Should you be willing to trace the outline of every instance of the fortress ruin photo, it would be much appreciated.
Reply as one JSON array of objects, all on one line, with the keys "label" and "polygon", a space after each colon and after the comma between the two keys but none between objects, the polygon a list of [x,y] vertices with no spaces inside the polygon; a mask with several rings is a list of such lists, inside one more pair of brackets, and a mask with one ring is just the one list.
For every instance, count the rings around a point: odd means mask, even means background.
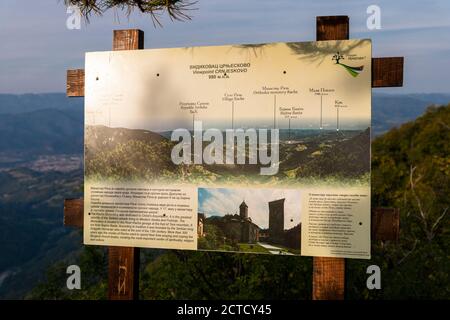
[{"label": "fortress ruin photo", "polygon": [[207,217],[205,213],[201,212],[198,213],[198,249],[203,250],[233,251],[262,253],[273,254],[300,254],[300,246],[301,222],[289,229],[285,229],[285,198],[270,200],[267,204],[267,211],[262,214],[267,214],[269,223],[267,228],[263,228],[257,225],[252,219],[252,208],[248,206],[244,199],[237,207],[238,211],[234,214],[227,213],[222,216],[214,215]]}]

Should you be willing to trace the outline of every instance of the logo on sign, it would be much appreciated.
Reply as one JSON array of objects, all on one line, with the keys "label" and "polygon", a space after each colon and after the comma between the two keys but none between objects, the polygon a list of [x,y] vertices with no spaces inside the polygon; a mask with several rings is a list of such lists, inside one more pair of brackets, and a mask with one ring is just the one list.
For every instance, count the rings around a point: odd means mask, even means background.
[{"label": "logo on sign", "polygon": [[337,53],[333,55],[332,60],[336,62],[334,63],[341,66],[348,71],[348,73],[354,77],[356,77],[363,71],[364,67],[363,65],[359,66],[350,66],[346,64],[341,63],[340,60],[344,60],[345,59],[343,55],[338,51]]}]

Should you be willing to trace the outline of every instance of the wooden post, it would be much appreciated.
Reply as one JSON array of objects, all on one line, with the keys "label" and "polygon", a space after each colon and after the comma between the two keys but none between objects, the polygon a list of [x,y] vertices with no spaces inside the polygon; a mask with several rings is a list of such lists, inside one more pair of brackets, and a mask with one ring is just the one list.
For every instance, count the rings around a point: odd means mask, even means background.
[{"label": "wooden post", "polygon": [[317,16],[316,19],[316,41],[337,40],[349,40],[349,16]]},{"label": "wooden post", "polygon": [[[139,283],[139,248],[110,246],[109,249],[109,270],[108,275],[109,293],[108,295],[110,300],[131,300],[138,299]],[[113,36],[113,50],[136,50],[144,48],[144,35],[143,31],[134,29],[128,30],[115,30]],[[67,199],[64,204],[64,224],[72,226],[83,227],[83,199]],[[81,69],[67,70],[67,97],[80,97],[84,96],[85,71]]]},{"label": "wooden post", "polygon": [[313,289],[312,300],[342,300],[344,296],[345,274],[345,259],[341,258],[317,257],[313,257]]},{"label": "wooden post", "polygon": [[[121,247],[111,246],[109,249],[108,292],[109,291],[109,300],[137,300],[139,296],[139,259],[140,255],[139,248],[127,247]],[[144,48],[144,32],[136,29],[131,29],[127,30],[115,30],[113,34],[113,50],[138,50]]]},{"label": "wooden post", "polygon": [[108,287],[108,295],[110,300],[137,300],[139,296],[139,265],[140,253],[139,248],[127,247],[117,247],[109,246]]},{"label": "wooden post", "polygon": [[[139,249],[126,247],[109,247],[109,298],[125,300],[138,298],[139,259]],[[345,291],[345,259],[335,258],[315,257],[313,264],[313,292],[312,296],[314,300],[328,299],[332,300],[343,299]],[[403,85],[403,57],[392,57],[388,58],[372,58],[372,87],[394,87]],[[372,213],[372,240],[397,240],[399,233],[399,216],[398,209],[386,208],[375,208]],[[317,41],[330,40],[342,40],[349,39],[349,16],[326,16],[316,18],[316,33]],[[113,38],[113,50],[131,50],[144,49],[144,33],[139,30],[115,30]],[[83,199],[66,199],[64,205],[64,224],[68,226],[83,227]],[[84,69],[67,70],[67,97],[84,97]]]},{"label": "wooden post", "polygon": [[[345,259],[341,258],[315,257],[313,259],[313,287],[312,300],[340,300],[344,299],[345,278]],[[349,16],[320,16],[316,18],[316,41],[335,40],[349,40]]]},{"label": "wooden post", "polygon": [[142,30],[134,29],[129,29],[125,30],[113,30],[113,51],[128,50],[135,50],[144,49],[144,33]]},{"label": "wooden post", "polygon": [[[312,298],[315,300],[340,300],[344,299],[345,289],[345,259],[339,258],[313,257],[313,289]],[[372,58],[372,87],[394,87],[403,85],[403,57],[394,57],[390,58]],[[345,40],[349,39],[349,16],[324,16],[316,18],[316,41],[335,40]],[[374,239],[387,239],[389,240],[398,238],[399,219],[398,210],[394,209],[390,209],[384,210],[378,208],[374,210],[372,221],[372,234]],[[396,215],[390,214],[392,210],[397,211]]]}]

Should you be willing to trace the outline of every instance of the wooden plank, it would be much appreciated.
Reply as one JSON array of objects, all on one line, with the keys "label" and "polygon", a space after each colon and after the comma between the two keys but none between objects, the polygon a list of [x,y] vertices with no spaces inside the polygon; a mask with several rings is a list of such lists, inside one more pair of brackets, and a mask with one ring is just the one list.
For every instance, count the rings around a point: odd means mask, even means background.
[{"label": "wooden plank", "polygon": [[[403,84],[403,71],[404,57],[391,57],[387,58],[372,58],[372,88],[391,87],[401,87]],[[84,70],[79,69],[77,70],[68,70],[67,79],[67,95],[70,97],[84,97]],[[68,73],[75,71],[82,72],[82,78],[78,72],[78,74]]]},{"label": "wooden plank", "polygon": [[397,241],[399,236],[399,226],[400,216],[398,208],[375,208],[372,213],[371,222],[372,240],[383,240],[381,241],[390,240]]},{"label": "wooden plank", "polygon": [[139,295],[139,263],[140,255],[139,248],[123,247],[118,247],[110,246],[109,248],[108,287],[109,287],[108,294],[110,300],[137,300]]},{"label": "wooden plank", "polygon": [[[399,233],[399,208],[374,208],[372,212],[372,221],[371,225],[372,239],[385,241],[388,240],[397,240]],[[64,225],[83,228],[83,209],[84,207],[83,198],[76,199],[64,199]]]},{"label": "wooden plank", "polygon": [[[313,257],[313,291],[312,296],[313,300],[344,300],[345,276],[345,259],[341,258],[317,257]],[[318,16],[316,19],[316,41],[335,40],[345,40],[349,39],[349,16]]]},{"label": "wooden plank", "polygon": [[[110,300],[137,300],[139,296],[139,263],[140,249],[131,247],[119,247],[109,246],[109,266],[108,275],[109,279],[108,294]],[[137,29],[131,29],[127,30],[114,30],[113,37],[113,51],[124,50],[136,50],[144,48],[144,32]]]},{"label": "wooden plank", "polygon": [[84,95],[84,86],[85,82],[84,80],[85,74],[84,69],[74,69],[70,70],[67,70],[66,92],[67,96],[70,97],[83,97]]},{"label": "wooden plank", "polygon": [[[391,87],[401,87],[403,84],[403,73],[404,57],[388,57],[384,58],[372,58],[372,88]],[[84,69],[67,70],[67,97],[84,97]],[[124,34],[119,33],[119,41],[112,43],[119,48],[131,48],[137,46],[143,45],[143,36],[140,35],[141,30],[119,30],[122,31],[128,31]],[[335,28],[334,33],[338,34],[343,32],[339,28]],[[330,34],[323,34],[324,37],[328,37]],[[117,49],[120,50],[128,50],[126,49]]]},{"label": "wooden plank", "polygon": [[372,58],[372,88],[387,87],[399,87],[403,86],[403,75],[404,57],[387,57],[383,58]]},{"label": "wooden plank", "polygon": [[316,41],[335,40],[345,40],[349,39],[349,16],[317,16],[316,19]]},{"label": "wooden plank", "polygon": [[344,300],[345,269],[345,259],[339,258],[318,257],[314,257],[313,262],[313,289],[312,300]]},{"label": "wooden plank", "polygon": [[129,29],[125,30],[114,30],[113,37],[113,51],[124,50],[136,50],[144,48],[144,32],[140,30],[136,29]]},{"label": "wooden plank", "polygon": [[64,225],[66,226],[70,226],[82,228],[83,227],[83,223],[84,217],[83,218],[84,203],[83,198],[79,198],[81,199],[65,199],[64,202]]}]

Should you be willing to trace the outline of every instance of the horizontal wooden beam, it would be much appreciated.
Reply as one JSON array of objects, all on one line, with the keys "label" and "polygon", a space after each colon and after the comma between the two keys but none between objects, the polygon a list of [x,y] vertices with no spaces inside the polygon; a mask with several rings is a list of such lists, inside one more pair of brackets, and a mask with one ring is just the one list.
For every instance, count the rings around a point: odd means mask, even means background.
[{"label": "horizontal wooden beam", "polygon": [[84,223],[84,201],[82,197],[78,199],[64,199],[64,225],[67,226],[82,228]]},{"label": "horizontal wooden beam", "polygon": [[372,88],[389,87],[399,87],[403,86],[404,57],[385,57],[383,58],[372,58]]},{"label": "horizontal wooden beam", "polygon": [[400,217],[399,208],[375,208],[372,213],[371,221],[372,240],[380,240],[384,241],[389,240],[397,241],[399,237],[399,233],[400,225],[399,227]]},{"label": "horizontal wooden beam", "polygon": [[[372,58],[372,88],[391,87],[401,87],[403,84],[403,57],[389,57],[385,58]],[[75,70],[67,70],[67,97],[84,97],[84,70],[80,69]]]},{"label": "horizontal wooden beam", "polygon": [[[373,240],[397,240],[399,233],[399,209],[395,208],[374,208],[372,211],[372,220],[371,227]],[[82,197],[78,199],[66,199],[64,202],[64,226],[83,227],[83,212],[84,202]]]},{"label": "horizontal wooden beam", "polygon": [[70,70],[67,70],[67,74],[66,91],[68,97],[82,97],[84,96],[85,80],[85,73],[84,69],[74,69]]}]

